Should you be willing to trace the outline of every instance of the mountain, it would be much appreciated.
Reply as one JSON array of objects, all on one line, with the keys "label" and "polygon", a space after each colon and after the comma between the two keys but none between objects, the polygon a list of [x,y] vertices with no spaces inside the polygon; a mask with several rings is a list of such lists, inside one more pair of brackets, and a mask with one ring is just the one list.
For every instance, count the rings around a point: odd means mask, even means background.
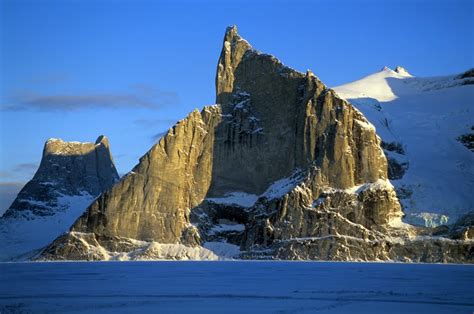
[{"label": "mountain", "polygon": [[275,57],[257,51],[237,33],[236,27],[229,27],[226,32],[216,74],[216,105],[206,107],[200,112],[196,110],[169,130],[140,160],[133,170],[95,200],[83,215],[73,224],[68,233],[60,236],[42,252],[40,259],[55,260],[200,259],[240,258],[275,259],[378,260],[427,261],[470,261],[472,249],[469,219],[459,224],[456,229],[421,229],[402,223],[402,211],[394,188],[388,179],[388,163],[375,130],[362,113],[327,87],[311,72],[301,73],[284,65]]},{"label": "mountain", "polygon": [[395,72],[388,68],[351,83],[333,88],[337,93],[349,101],[361,111],[376,128],[383,141],[382,145],[389,161],[389,176],[396,189],[406,215],[404,219],[408,223],[430,226],[437,226],[443,224],[454,224],[461,217],[474,209],[474,155],[472,150],[474,122],[473,118],[474,82],[474,70],[458,75],[435,77],[414,77],[401,67],[397,67]]},{"label": "mountain", "polygon": [[100,136],[95,143],[66,142],[60,139],[49,139],[45,144],[40,165],[33,178],[25,185],[11,205],[0,219],[0,241],[2,249],[0,255],[0,260],[5,260],[26,257],[48,244],[67,229],[84,211],[89,204],[101,193],[109,188],[118,181],[119,177],[111,155],[108,139],[104,136]]}]

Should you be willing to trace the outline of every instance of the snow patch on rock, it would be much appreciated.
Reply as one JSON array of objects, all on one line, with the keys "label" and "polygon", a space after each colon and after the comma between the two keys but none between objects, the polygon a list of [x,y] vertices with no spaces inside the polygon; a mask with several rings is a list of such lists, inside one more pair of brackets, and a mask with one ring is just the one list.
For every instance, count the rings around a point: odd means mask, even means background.
[{"label": "snow patch on rock", "polygon": [[222,197],[216,198],[206,198],[206,200],[214,203],[219,204],[237,205],[243,207],[250,207],[254,205],[258,198],[258,195],[241,192],[235,191],[237,192],[232,192],[227,194]]}]

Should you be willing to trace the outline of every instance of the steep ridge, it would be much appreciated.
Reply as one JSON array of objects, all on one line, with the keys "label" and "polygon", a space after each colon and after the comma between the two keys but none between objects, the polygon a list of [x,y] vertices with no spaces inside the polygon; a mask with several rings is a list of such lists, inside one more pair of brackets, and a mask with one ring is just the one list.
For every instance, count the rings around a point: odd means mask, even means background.
[{"label": "steep ridge", "polygon": [[[186,118],[180,121],[146,154],[141,158],[138,165],[109,190],[101,195],[73,225],[70,233],[57,240],[46,252],[50,258],[84,259],[104,259],[109,255],[105,251],[131,251],[139,241],[173,244],[181,243],[191,247],[200,244],[199,234],[196,229],[189,221],[190,209],[198,205],[206,195],[211,180],[214,128],[221,118],[219,106],[208,106],[201,112],[195,110]],[[89,245],[96,247],[104,246],[105,249],[90,250]]]},{"label": "steep ridge", "polygon": [[[322,83],[309,70],[305,75],[285,66],[274,57],[257,51],[238,35],[236,27],[229,27],[226,32],[216,75],[216,105],[205,107],[201,112],[195,111],[179,122],[143,157],[135,168],[110,190],[102,194],[72,226],[70,232],[58,238],[43,253],[39,259],[132,259],[259,258],[360,260],[395,259],[422,260],[427,254],[423,250],[408,258],[406,252],[390,253],[392,245],[385,240],[391,233],[401,244],[400,233],[407,238],[416,233],[401,223],[402,212],[393,187],[388,180],[387,162],[374,128],[359,111]],[[460,246],[460,252],[451,259],[465,259],[466,246],[456,240],[449,240],[447,247],[426,259],[432,261],[444,261],[450,248]],[[372,254],[364,252],[380,242],[380,248]]]},{"label": "steep ridge", "polygon": [[33,178],[25,185],[11,205],[0,219],[0,242],[2,247],[0,258],[4,260],[14,258],[40,248],[50,243],[56,237],[65,231],[86,208],[94,198],[117,182],[119,178],[110,151],[110,146],[108,140],[105,136],[100,136],[95,143],[66,142],[60,139],[49,139],[45,144],[40,165]]}]

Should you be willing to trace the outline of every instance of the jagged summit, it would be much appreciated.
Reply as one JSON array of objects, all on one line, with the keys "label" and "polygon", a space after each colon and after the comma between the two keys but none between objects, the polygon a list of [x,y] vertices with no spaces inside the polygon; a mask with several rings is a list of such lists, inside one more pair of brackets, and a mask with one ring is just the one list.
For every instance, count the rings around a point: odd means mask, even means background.
[{"label": "jagged summit", "polygon": [[107,137],[101,134],[94,143],[89,142],[65,141],[59,138],[51,138],[46,141],[44,146],[43,155],[44,156],[51,154],[54,155],[61,155],[65,156],[70,155],[82,155],[87,154],[94,150],[98,147],[102,146],[108,150],[110,146],[109,141]]},{"label": "jagged summit", "polygon": [[[304,130],[313,127],[312,116],[319,114],[323,115],[327,114],[336,116],[319,117],[317,121],[324,120],[326,124],[347,109],[347,119],[352,119],[352,107],[341,100],[310,71],[305,74],[283,65],[276,57],[262,53],[257,53],[236,32],[236,28],[226,32],[216,74],[216,103],[221,104],[225,122],[220,124],[217,134],[228,134],[232,136],[217,137],[215,147],[218,153],[214,159],[212,187],[210,189],[210,195],[217,195],[236,190],[257,194],[262,193],[273,182],[292,173],[295,167],[305,168],[323,151],[316,149],[318,135]],[[373,169],[369,169],[363,164],[353,166],[361,173],[354,174],[350,171],[347,177],[333,175],[335,185],[342,187],[352,186],[356,182],[376,181],[379,177]],[[332,103],[326,110],[336,110],[331,106],[337,106],[341,113],[318,112],[308,108],[319,101]],[[376,157],[374,167],[383,166],[383,159]],[[256,156],[265,156],[265,162],[255,162]],[[265,174],[256,178],[254,174],[260,172]],[[362,121],[367,122],[364,117],[356,117]],[[343,162],[343,158],[351,158],[347,155],[337,162]],[[322,147],[325,139],[320,138]],[[282,137],[283,132],[289,132]]]},{"label": "jagged summit", "polygon": [[226,26],[226,31],[225,36],[228,37],[229,35],[233,36],[231,35],[238,35],[238,29],[236,25],[232,25],[227,27]]},{"label": "jagged summit", "polygon": [[104,135],[100,135],[96,140],[95,143],[96,145],[101,143],[107,146],[109,146],[109,142],[108,138]]},{"label": "jagged summit", "polygon": [[404,67],[400,66],[396,66],[395,70],[394,71],[399,74],[403,76],[411,77],[412,76]]},{"label": "jagged summit", "polygon": [[412,76],[404,67],[400,66],[396,66],[395,70],[394,70],[387,66],[384,66],[380,71],[380,72],[385,73],[391,76],[392,75],[396,73],[397,74],[400,76],[407,77],[412,77]]},{"label": "jagged summit", "polygon": [[250,43],[239,35],[237,30],[237,26],[233,26],[227,27],[217,68],[216,75],[216,103],[223,105],[224,111],[227,103],[232,102],[229,94],[234,88],[235,75],[247,70],[243,68],[243,60],[249,58],[257,58],[260,60],[265,60],[266,70],[270,67],[279,72],[283,76],[287,75],[292,76],[305,77],[305,73],[300,72],[282,63],[279,59],[272,55],[263,53],[252,47]]},{"label": "jagged summit", "polygon": [[253,49],[249,42],[247,41],[239,35],[237,26],[235,25],[233,25],[228,27],[227,26],[224,38],[224,42],[228,42],[232,44],[233,43],[243,41],[249,48]]}]

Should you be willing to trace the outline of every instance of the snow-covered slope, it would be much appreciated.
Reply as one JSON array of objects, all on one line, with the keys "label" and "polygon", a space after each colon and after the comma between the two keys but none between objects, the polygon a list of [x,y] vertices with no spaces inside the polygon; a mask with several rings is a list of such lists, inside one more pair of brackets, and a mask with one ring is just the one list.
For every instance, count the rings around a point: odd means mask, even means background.
[{"label": "snow-covered slope", "polygon": [[[402,79],[413,77],[405,72],[399,73],[392,70],[385,66],[381,71],[375,73],[367,76],[361,79],[345,85],[339,86],[334,89],[339,95],[347,99],[357,99],[367,97],[375,99],[382,102],[385,102],[393,100],[400,96],[400,94],[404,94],[409,93]],[[393,82],[389,85],[386,78],[394,78]],[[398,94],[396,95],[393,87],[396,89]],[[395,83],[395,86],[391,85]]]},{"label": "snow-covered slope", "polygon": [[[87,252],[87,260],[118,261],[133,261],[160,260],[231,260],[238,257],[240,252],[239,246],[223,242],[213,242],[215,241],[206,242],[199,246],[192,247],[177,243],[158,243],[154,241],[143,241],[127,238],[118,238],[113,248],[108,248],[101,245],[96,241],[91,241],[95,236],[89,233],[75,232],[69,232],[70,242],[63,245],[67,246],[76,241],[82,242]],[[123,247],[128,247],[127,251],[123,253]]]},{"label": "snow-covered slope", "polygon": [[93,201],[94,197],[87,193],[75,196],[63,195],[57,198],[57,205],[54,209],[56,214],[48,216],[39,216],[29,212],[29,215],[19,216],[14,218],[4,219],[0,222],[0,241],[1,245],[0,256],[0,261],[17,260],[21,260],[26,259],[34,255],[37,251],[51,242],[59,235],[67,231],[73,223],[84,211],[87,206]]},{"label": "snow-covered slope", "polygon": [[460,75],[424,78],[413,77],[403,68],[397,67],[396,72],[384,66],[382,70],[357,81],[333,88],[340,96],[347,99],[359,109],[375,126],[384,143],[384,148],[392,168],[392,182],[396,187],[406,214],[405,220],[410,223],[432,225],[443,223],[453,223],[461,214],[474,210],[474,154],[459,141],[460,136],[471,133],[474,125],[474,81],[472,70]]}]

